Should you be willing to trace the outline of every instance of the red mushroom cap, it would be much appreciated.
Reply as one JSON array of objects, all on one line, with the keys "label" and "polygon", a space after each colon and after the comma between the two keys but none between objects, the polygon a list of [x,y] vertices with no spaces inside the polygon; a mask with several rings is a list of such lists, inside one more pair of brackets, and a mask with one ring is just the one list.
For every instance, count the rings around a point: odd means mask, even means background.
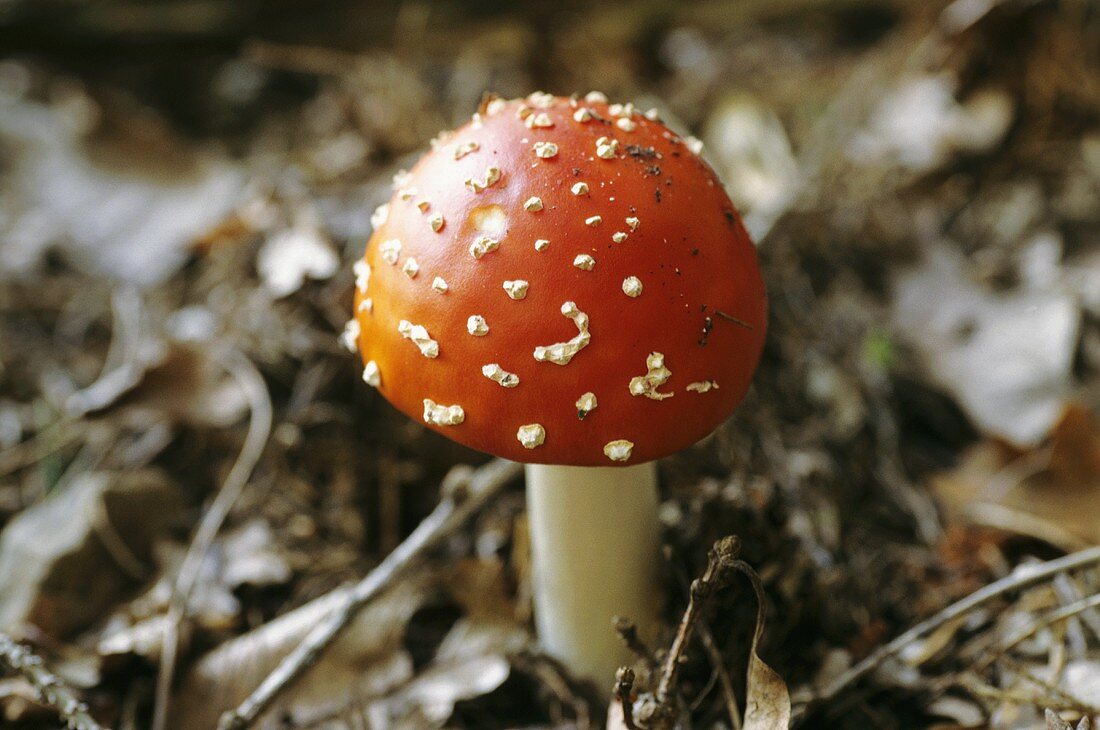
[{"label": "red mushroom cap", "polygon": [[737,213],[712,169],[697,156],[696,143],[679,137],[649,114],[639,114],[629,105],[608,104],[599,93],[572,99],[538,93],[520,101],[490,100],[470,123],[438,139],[411,172],[397,176],[393,199],[376,213],[365,261],[357,263],[356,314],[346,334],[367,365],[363,376],[400,410],[454,440],[478,450],[518,461],[570,465],[609,465],[637,463],[662,457],[698,441],[728,417],[744,396],[761,353],[766,329],[766,296],[754,249]]}]

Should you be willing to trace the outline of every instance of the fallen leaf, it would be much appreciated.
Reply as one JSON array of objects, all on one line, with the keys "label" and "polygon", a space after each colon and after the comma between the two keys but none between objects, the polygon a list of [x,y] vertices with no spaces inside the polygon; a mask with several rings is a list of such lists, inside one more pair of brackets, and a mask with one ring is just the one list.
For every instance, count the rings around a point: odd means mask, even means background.
[{"label": "fallen leaf", "polygon": [[181,422],[195,426],[219,428],[232,425],[242,418],[248,408],[248,400],[240,385],[210,353],[197,347],[176,344],[163,362],[147,371],[140,382],[118,405],[127,407],[155,409],[167,415],[172,422]]},{"label": "fallen leaf", "polygon": [[1007,132],[1015,114],[1012,97],[1002,89],[986,89],[975,92],[962,104],[955,99],[958,81],[953,74],[939,73],[904,79],[886,93],[872,113],[867,127],[855,136],[849,150],[850,157],[862,164],[895,163],[916,172],[932,170],[947,162],[957,151],[982,152],[995,146]]},{"label": "fallen leaf", "polygon": [[737,569],[748,577],[753,587],[758,605],[757,620],[751,647],[746,685],[746,706],[743,725],[743,730],[773,730],[790,727],[791,703],[788,689],[783,679],[758,656],[758,646],[765,627],[765,593],[759,578],[749,565],[741,561],[736,561]]},{"label": "fallen leaf", "polygon": [[1100,510],[1100,425],[1095,417],[1080,406],[1070,405],[1053,427],[1049,442],[1037,448],[1021,451],[996,441],[986,441],[968,449],[958,467],[932,477],[931,486],[952,514],[969,522],[1043,540],[1061,548],[1072,550],[1100,543],[1100,526],[1094,517]]},{"label": "fallen leaf", "polygon": [[257,517],[234,529],[221,539],[218,549],[224,558],[221,581],[230,588],[236,588],[242,585],[263,586],[284,584],[291,578],[292,572],[286,558],[276,547],[275,536],[268,522],[262,518]]},{"label": "fallen leaf", "polygon": [[707,152],[719,171],[731,198],[743,215],[744,224],[754,240],[759,241],[777,219],[788,209],[798,192],[799,172],[791,144],[782,123],[774,111],[750,96],[739,94],[722,100],[708,118],[704,132]]},{"label": "fallen leaf", "polygon": [[328,279],[336,273],[340,262],[334,250],[316,227],[302,225],[280,232],[271,237],[260,250],[257,259],[257,267],[266,288],[277,298],[288,296],[298,290],[308,278],[318,280]]},{"label": "fallen leaf", "polygon": [[[413,676],[412,660],[402,646],[405,624],[429,594],[429,582],[424,576],[405,580],[363,609],[310,669],[262,716],[257,728],[281,727],[280,718],[288,715],[302,720],[338,711],[356,697],[390,693]],[[343,597],[341,590],[325,595],[243,635],[226,642],[197,660],[183,683],[174,704],[178,713],[177,728],[214,728],[222,714],[242,702],[279,663]]]},{"label": "fallen leaf", "polygon": [[475,656],[459,660],[433,665],[396,693],[367,707],[365,715],[370,727],[411,728],[443,727],[452,714],[458,702],[483,696],[498,688],[508,677],[511,671],[509,662],[501,655]]},{"label": "fallen leaf", "polygon": [[1070,390],[1072,369],[1081,316],[1078,304],[1070,294],[1057,291],[1022,290],[1011,294],[992,294],[965,277],[966,266],[960,255],[945,246],[931,248],[922,265],[896,279],[894,307],[895,326],[916,348],[933,379],[949,391],[981,430],[1024,447],[1033,446],[1046,437],[1060,416]]},{"label": "fallen leaf", "polygon": [[14,517],[0,534],[0,628],[16,632],[22,622],[31,622],[55,638],[63,638],[95,621],[143,576],[149,562],[153,543],[182,515],[182,504],[176,489],[159,470],[148,469],[120,474],[97,472],[83,474]]},{"label": "fallen leaf", "polygon": [[[187,261],[187,246],[228,217],[241,193],[246,178],[239,166],[169,135],[166,125],[151,124],[125,139],[97,140],[95,160],[76,131],[52,108],[34,103],[6,104],[0,122],[0,143],[16,153],[0,188],[0,197],[17,202],[20,213],[10,222],[10,229],[23,234],[9,237],[13,245],[0,248],[0,269],[30,270],[37,265],[51,246],[56,246],[81,269],[150,288],[168,279]],[[110,166],[98,158],[110,158]]]}]

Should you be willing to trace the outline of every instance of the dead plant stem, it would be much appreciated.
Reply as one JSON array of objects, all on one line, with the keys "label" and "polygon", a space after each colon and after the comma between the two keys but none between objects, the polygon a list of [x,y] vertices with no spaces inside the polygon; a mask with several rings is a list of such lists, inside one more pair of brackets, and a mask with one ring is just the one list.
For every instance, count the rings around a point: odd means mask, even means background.
[{"label": "dead plant stem", "polygon": [[349,591],[341,601],[237,708],[224,714],[219,724],[220,730],[240,730],[248,727],[307,669],[315,663],[322,653],[365,605],[402,577],[425,562],[428,553],[461,527],[522,472],[520,464],[497,459],[471,473],[465,471],[449,485],[445,484],[444,494],[440,503],[403,542],[398,545],[380,564]]}]

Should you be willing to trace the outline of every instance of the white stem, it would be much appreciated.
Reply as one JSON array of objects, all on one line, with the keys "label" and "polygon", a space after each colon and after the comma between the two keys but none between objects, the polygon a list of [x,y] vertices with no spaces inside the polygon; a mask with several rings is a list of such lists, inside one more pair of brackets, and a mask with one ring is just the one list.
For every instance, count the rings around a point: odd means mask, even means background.
[{"label": "white stem", "polygon": [[543,649],[570,669],[578,677],[593,680],[601,691],[610,692],[617,668],[633,661],[612,627],[612,618],[618,614],[635,621],[643,637],[650,637],[657,625],[661,608],[657,474],[655,461],[627,467],[579,467],[531,464],[526,465],[527,499],[533,566],[533,591],[536,626]]}]

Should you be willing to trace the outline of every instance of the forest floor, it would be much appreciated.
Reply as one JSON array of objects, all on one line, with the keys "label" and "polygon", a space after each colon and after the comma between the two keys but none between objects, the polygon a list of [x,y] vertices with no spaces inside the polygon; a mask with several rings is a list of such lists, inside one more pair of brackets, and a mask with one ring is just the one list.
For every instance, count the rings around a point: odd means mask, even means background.
[{"label": "forest floor", "polygon": [[[545,3],[478,15],[473,3],[327,4],[323,7],[191,2],[72,4],[10,0],[0,19],[0,628],[38,654],[104,726],[207,728],[244,699],[324,614],[338,588],[369,574],[441,501],[441,484],[481,479],[500,465],[431,433],[397,413],[360,380],[361,364],[338,344],[372,212],[433,135],[466,119],[487,89],[506,96],[598,90],[660,111],[675,127],[699,136],[758,244],[771,302],[769,340],[752,389],[741,409],[708,440],[660,463],[667,570],[666,648],[717,539],[737,535],[741,557],[761,579],[767,618],[757,653],[784,679],[801,727],[1068,727],[1100,706],[1100,509],[1100,11],[1086,0],[846,0],[842,2]],[[509,471],[496,494],[367,607],[307,674],[277,698],[262,727],[582,727],[602,725],[606,711],[595,692],[539,653],[532,635],[522,481]],[[758,609],[750,583],[739,578],[707,598],[672,691],[682,727],[737,727]],[[57,727],[56,696],[41,701],[27,667],[0,680],[0,725]],[[656,680],[641,667],[636,690]]]}]

